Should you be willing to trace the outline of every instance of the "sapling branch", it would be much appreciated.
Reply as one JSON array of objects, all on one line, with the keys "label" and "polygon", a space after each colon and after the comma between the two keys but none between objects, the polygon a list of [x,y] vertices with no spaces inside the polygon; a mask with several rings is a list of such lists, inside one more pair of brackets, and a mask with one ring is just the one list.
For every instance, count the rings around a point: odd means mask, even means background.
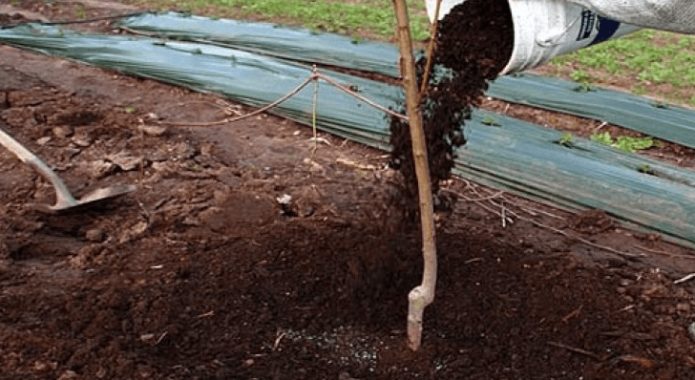
[{"label": "sapling branch", "polygon": [[429,83],[432,67],[434,59],[434,54],[436,49],[436,45],[437,35],[439,27],[439,17],[441,10],[441,6],[442,0],[437,0],[435,9],[434,18],[431,25],[430,32],[431,36],[428,44],[427,53],[427,58],[425,68],[423,74],[423,78],[421,84],[420,94],[421,96],[425,94],[427,90]]}]

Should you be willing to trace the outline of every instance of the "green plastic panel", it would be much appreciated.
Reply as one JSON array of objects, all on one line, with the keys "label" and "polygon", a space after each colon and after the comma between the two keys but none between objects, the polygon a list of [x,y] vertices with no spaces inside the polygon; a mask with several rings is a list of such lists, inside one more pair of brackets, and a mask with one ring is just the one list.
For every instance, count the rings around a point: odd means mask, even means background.
[{"label": "green plastic panel", "polygon": [[[270,24],[244,22],[182,15],[177,13],[159,14],[144,14],[123,20],[122,25],[128,28],[170,38],[212,42],[290,60],[328,65],[377,73],[397,77],[399,73],[397,64],[399,55],[394,45],[368,41],[356,42],[346,37],[327,33],[317,34],[305,29],[293,29]],[[658,104],[648,99],[617,91],[595,88],[588,92],[577,91],[578,83],[528,74],[501,77],[489,87],[488,95],[501,100],[603,121],[695,149],[695,110],[670,105]]]}]

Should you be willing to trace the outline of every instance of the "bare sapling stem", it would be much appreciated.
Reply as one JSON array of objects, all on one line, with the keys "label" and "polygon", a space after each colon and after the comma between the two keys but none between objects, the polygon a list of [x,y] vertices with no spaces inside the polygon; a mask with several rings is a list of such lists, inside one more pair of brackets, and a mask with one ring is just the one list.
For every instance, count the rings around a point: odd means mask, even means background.
[{"label": "bare sapling stem", "polygon": [[424,309],[434,301],[437,275],[437,266],[436,243],[432,188],[428,159],[427,147],[420,106],[420,99],[415,62],[413,54],[413,46],[406,0],[393,0],[397,21],[397,31],[401,56],[401,68],[403,79],[403,84],[406,94],[406,106],[412,143],[412,148],[418,186],[423,246],[424,271],[421,285],[413,289],[409,295],[409,306],[407,323],[408,345],[414,352],[420,349],[422,339]]},{"label": "bare sapling stem", "polygon": [[435,16],[430,28],[430,34],[431,34],[427,49],[427,58],[425,68],[423,74],[423,78],[421,84],[420,92],[421,96],[425,94],[428,88],[432,67],[434,59],[434,54],[436,49],[436,45],[437,35],[439,27],[439,18],[441,7],[442,0],[437,0],[435,11]]}]

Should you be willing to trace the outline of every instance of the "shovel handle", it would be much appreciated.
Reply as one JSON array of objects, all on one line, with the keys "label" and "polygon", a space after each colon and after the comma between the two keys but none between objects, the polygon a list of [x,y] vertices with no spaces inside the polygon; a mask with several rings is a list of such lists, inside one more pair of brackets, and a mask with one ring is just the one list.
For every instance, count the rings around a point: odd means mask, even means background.
[{"label": "shovel handle", "polygon": [[56,192],[57,204],[76,205],[77,201],[72,195],[66,185],[54,171],[34,154],[8,134],[0,127],[0,144],[13,153],[24,163],[32,167],[52,184]]}]

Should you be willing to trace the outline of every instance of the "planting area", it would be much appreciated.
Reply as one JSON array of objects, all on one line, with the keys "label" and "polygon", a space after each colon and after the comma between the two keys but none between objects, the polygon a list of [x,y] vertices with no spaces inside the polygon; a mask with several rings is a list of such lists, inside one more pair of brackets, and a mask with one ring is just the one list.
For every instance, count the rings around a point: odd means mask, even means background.
[{"label": "planting area", "polygon": [[[426,312],[423,346],[418,354],[408,351],[405,341],[407,294],[421,279],[419,230],[402,225],[403,213],[396,205],[402,190],[398,173],[387,168],[388,155],[322,133],[315,153],[311,130],[289,121],[264,115],[238,122],[204,127],[160,126],[155,120],[175,122],[212,122],[252,111],[216,97],[0,45],[0,126],[52,165],[77,195],[107,185],[136,184],[139,190],[105,205],[70,214],[44,215],[30,205],[52,203],[53,189],[5,149],[0,154],[0,379],[656,379],[695,379],[695,337],[687,331],[695,319],[694,281],[673,282],[695,271],[695,253],[649,234],[631,231],[599,210],[573,214],[455,179],[444,184],[443,192],[457,199],[451,209],[438,213],[440,266],[437,300]],[[22,15],[0,15],[2,24],[33,17],[64,18],[78,11],[89,17],[131,10],[119,4],[91,1],[54,4],[21,0]],[[667,146],[656,149],[683,166],[693,166],[692,152]],[[509,113],[544,119],[564,116],[511,107]],[[570,126],[589,131],[594,123],[566,117]],[[110,30],[104,22],[90,28]]]}]

